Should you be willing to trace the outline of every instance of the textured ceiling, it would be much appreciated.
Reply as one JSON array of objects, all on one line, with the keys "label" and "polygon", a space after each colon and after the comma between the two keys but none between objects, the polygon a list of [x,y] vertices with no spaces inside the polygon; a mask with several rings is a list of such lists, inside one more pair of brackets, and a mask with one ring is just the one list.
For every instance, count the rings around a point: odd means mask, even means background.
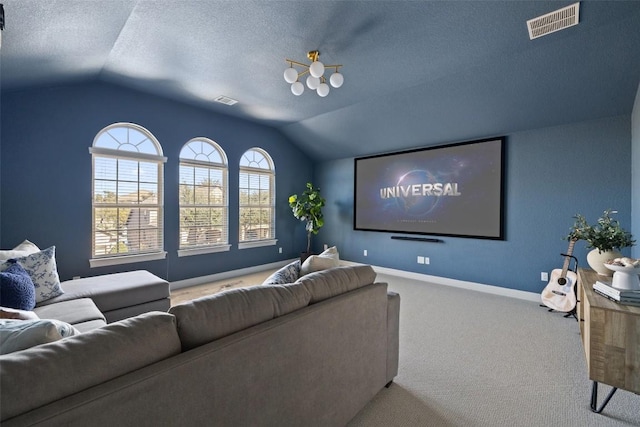
[{"label": "textured ceiling", "polygon": [[[528,37],[526,21],[572,3],[548,1],[343,1],[65,0],[3,0],[6,18],[0,55],[2,90],[82,80],[103,80],[271,125],[280,129],[312,157],[321,160],[349,157],[433,144],[480,138],[522,130],[630,113],[640,80],[640,1],[581,1],[579,25],[532,41]],[[282,77],[287,57],[306,63],[306,51],[319,49],[323,63],[343,65],[344,85],[322,99],[307,88],[301,97],[293,96]],[[211,101],[221,94],[240,101],[229,107]]]}]

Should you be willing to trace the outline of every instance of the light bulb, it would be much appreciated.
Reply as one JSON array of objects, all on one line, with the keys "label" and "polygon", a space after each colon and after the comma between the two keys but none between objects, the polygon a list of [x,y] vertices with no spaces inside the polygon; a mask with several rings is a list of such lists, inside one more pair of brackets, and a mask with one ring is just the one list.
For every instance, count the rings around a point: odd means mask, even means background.
[{"label": "light bulb", "polygon": [[293,83],[297,80],[298,76],[297,70],[293,68],[287,68],[284,72],[284,78],[287,83]]},{"label": "light bulb", "polygon": [[335,72],[335,73],[331,75],[330,80],[331,86],[335,87],[333,88],[338,88],[342,86],[344,81],[344,79],[343,75],[338,72]]},{"label": "light bulb", "polygon": [[313,90],[317,89],[320,83],[320,79],[316,77],[310,76],[308,76],[306,80],[307,87],[308,87]]},{"label": "light bulb", "polygon": [[311,76],[318,78],[322,76],[324,72],[325,68],[323,63],[319,61],[315,61],[310,65],[309,70]]},{"label": "light bulb", "polygon": [[322,83],[318,86],[317,91],[318,95],[322,97],[326,97],[329,93],[330,89],[328,85],[326,83]]},{"label": "light bulb", "polygon": [[304,89],[304,85],[301,82],[297,81],[291,85],[291,90],[294,95],[299,96],[303,93]]}]

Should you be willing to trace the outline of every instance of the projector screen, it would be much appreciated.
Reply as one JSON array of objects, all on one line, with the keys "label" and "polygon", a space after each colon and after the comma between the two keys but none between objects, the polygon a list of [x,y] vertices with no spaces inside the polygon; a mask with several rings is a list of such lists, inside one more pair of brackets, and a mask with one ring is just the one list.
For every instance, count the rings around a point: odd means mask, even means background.
[{"label": "projector screen", "polygon": [[472,141],[387,154],[355,158],[354,225],[355,230],[376,231],[503,240],[504,195],[505,137]]}]

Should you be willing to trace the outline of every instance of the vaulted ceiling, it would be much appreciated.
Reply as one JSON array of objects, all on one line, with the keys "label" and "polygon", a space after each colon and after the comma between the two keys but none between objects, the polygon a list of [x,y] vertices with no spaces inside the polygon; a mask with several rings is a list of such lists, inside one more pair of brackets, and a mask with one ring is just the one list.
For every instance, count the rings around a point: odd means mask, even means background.
[{"label": "vaulted ceiling", "polygon": [[[526,21],[572,3],[552,1],[423,1],[113,0],[3,0],[6,27],[2,34],[0,74],[3,91],[77,81],[102,80],[277,127],[316,160],[334,159],[493,136],[518,131],[630,113],[640,80],[640,1],[581,1],[579,25],[530,41]],[[346,83],[323,99],[307,88],[301,96],[294,96],[283,78],[287,58],[307,63],[306,52],[319,49],[321,62],[340,65]],[[220,94],[240,101],[232,107],[212,101]]]}]

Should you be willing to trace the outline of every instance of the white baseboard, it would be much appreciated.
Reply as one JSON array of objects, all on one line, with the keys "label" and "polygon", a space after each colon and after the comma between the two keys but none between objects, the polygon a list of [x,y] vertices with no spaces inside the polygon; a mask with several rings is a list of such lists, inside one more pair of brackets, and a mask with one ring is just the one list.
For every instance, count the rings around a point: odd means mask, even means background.
[{"label": "white baseboard", "polygon": [[[540,295],[536,293],[471,282],[424,274],[389,268],[372,265],[373,269],[378,273],[390,275],[410,279],[423,281],[436,284],[455,287],[530,301],[535,302],[540,302]],[[170,284],[170,290],[174,290],[213,282],[255,273],[267,270],[277,269],[297,259],[289,259],[287,260],[229,271],[172,282]],[[364,264],[344,260],[340,260],[341,265],[357,265]]]},{"label": "white baseboard", "polygon": [[213,282],[264,271],[267,270],[277,269],[296,260],[297,259],[290,259],[271,263],[234,270],[203,276],[170,282],[170,290],[175,290],[188,287],[200,285]]},{"label": "white baseboard", "polygon": [[[373,269],[378,273],[386,274],[394,276],[437,284],[456,287],[471,290],[497,295],[505,296],[535,302],[541,302],[540,294],[531,292],[511,289],[497,286],[459,280],[443,277],[411,272],[372,265]],[[363,264],[341,260],[341,264],[348,265],[354,265]]]}]

